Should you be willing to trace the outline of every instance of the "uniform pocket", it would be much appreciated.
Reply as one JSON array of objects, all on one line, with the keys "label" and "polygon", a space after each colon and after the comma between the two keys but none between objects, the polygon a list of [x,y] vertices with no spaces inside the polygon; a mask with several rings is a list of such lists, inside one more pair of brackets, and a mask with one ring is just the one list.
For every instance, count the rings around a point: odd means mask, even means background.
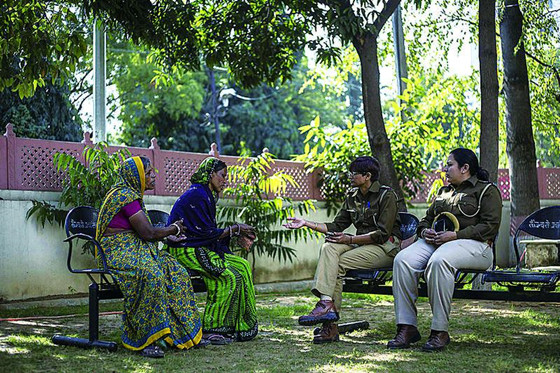
[{"label": "uniform pocket", "polygon": [[376,218],[377,218],[376,214],[373,209],[366,209],[364,213],[364,219],[363,223],[369,226],[375,226],[376,224]]},{"label": "uniform pocket", "polygon": [[474,196],[469,195],[465,195],[460,198],[458,202],[458,207],[460,212],[464,215],[471,216],[476,214],[478,209],[478,204]]}]

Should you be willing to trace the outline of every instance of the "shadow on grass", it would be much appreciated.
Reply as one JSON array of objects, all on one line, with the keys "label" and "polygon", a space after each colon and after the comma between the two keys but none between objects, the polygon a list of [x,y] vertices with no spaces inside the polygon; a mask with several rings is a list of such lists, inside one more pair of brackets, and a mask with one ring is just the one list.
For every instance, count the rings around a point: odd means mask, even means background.
[{"label": "shadow on grass", "polygon": [[[395,333],[392,297],[345,295],[341,321],[366,320],[371,324],[370,329],[342,336],[340,342],[322,345],[312,345],[312,328],[297,325],[297,317],[311,310],[316,299],[306,294],[285,294],[259,295],[257,301],[261,332],[254,341],[184,351],[169,350],[164,359],[154,360],[146,359],[121,347],[114,353],[53,345],[49,338],[56,333],[72,334],[86,337],[86,317],[51,320],[36,320],[25,323],[0,322],[0,360],[6,372],[27,370],[32,371],[81,372],[86,371],[149,372],[154,371],[293,372],[313,372],[406,371],[423,372],[524,371],[557,372],[560,361],[558,350],[560,343],[560,304],[535,304],[457,300],[453,305],[450,330],[452,342],[445,352],[429,354],[419,351],[429,332],[431,314],[428,303],[422,298],[419,303],[419,327],[423,335],[422,341],[412,348],[404,351],[388,351],[385,346]],[[101,337],[105,340],[120,342],[120,316],[113,315],[101,317]]]}]

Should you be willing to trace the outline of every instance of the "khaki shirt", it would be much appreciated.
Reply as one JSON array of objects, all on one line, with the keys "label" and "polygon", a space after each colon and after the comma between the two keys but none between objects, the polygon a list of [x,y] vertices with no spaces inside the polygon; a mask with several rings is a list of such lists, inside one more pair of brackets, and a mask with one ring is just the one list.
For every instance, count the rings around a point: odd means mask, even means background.
[{"label": "khaki shirt", "polygon": [[475,175],[461,183],[457,188],[450,185],[440,188],[436,197],[428,209],[424,218],[420,221],[417,232],[420,235],[423,230],[431,227],[436,216],[442,212],[450,212],[456,217],[459,223],[460,227],[457,233],[457,239],[471,239],[483,242],[493,240],[498,232],[501,220],[502,208],[502,200],[501,195],[497,187],[493,184],[488,187],[480,200],[480,195],[491,182],[479,180]]},{"label": "khaki shirt", "polygon": [[[382,186],[378,181],[374,181],[365,196],[363,195],[358,188],[352,188],[348,193],[345,202],[332,223],[325,223],[329,232],[342,232],[352,224],[356,227],[356,231],[357,235],[369,234],[375,244],[383,244],[392,236],[401,239],[400,226],[400,220],[397,209],[397,199],[395,193],[388,187]],[[383,199],[379,199],[383,194]]]}]

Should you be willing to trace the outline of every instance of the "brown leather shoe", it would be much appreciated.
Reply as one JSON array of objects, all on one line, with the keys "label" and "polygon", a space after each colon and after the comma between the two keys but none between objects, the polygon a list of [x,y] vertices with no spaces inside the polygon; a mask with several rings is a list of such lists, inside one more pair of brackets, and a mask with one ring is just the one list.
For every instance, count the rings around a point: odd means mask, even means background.
[{"label": "brown leather shoe", "polygon": [[404,349],[409,348],[411,343],[417,342],[422,338],[416,326],[405,324],[397,324],[397,333],[395,337],[387,343],[387,348],[392,349]]},{"label": "brown leather shoe", "polygon": [[327,300],[320,300],[313,309],[310,314],[299,317],[298,321],[300,325],[309,326],[321,323],[338,321],[339,317],[338,312],[337,312],[333,301]]},{"label": "brown leather shoe", "polygon": [[329,323],[324,323],[320,330],[319,334],[315,335],[314,340],[313,338],[313,343],[318,344],[334,342],[339,341],[339,336],[338,327],[336,323],[327,322]]},{"label": "brown leather shoe", "polygon": [[447,331],[441,331],[431,330],[431,334],[426,343],[422,348],[422,350],[428,352],[441,351],[450,343],[450,339],[449,335]]}]

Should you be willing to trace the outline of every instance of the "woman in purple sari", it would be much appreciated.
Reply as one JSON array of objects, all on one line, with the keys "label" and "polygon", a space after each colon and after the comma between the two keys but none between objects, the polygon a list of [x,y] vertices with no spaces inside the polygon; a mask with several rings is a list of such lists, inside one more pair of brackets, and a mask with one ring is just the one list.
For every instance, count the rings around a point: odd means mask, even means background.
[{"label": "woman in purple sari", "polygon": [[235,224],[224,229],[218,227],[216,221],[216,203],[220,192],[225,188],[227,177],[227,167],[225,163],[211,156],[203,161],[191,178],[192,185],[175,203],[170,214],[169,223],[182,219],[186,232],[177,242],[168,242],[168,250],[184,266],[201,274],[207,287],[207,300],[203,320],[203,331],[212,342],[217,337],[231,337],[238,341],[246,341],[255,337],[259,331],[256,314],[255,298],[251,268],[247,260],[233,254],[229,247],[231,238],[238,235],[241,240],[254,238],[254,228],[245,224]]}]

